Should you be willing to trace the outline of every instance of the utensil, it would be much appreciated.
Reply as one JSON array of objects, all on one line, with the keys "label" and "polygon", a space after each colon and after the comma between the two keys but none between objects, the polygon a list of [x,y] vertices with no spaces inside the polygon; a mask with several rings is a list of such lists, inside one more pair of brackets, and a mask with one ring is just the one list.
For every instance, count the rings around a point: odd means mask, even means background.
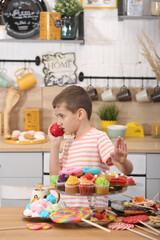
[{"label": "utensil", "polygon": [[6,137],[11,134],[10,131],[9,122],[10,118],[10,114],[9,114],[11,110],[16,104],[19,100],[20,98],[20,94],[18,90],[17,92],[17,90],[13,88],[9,88],[7,93],[5,102],[4,117],[4,137]]}]

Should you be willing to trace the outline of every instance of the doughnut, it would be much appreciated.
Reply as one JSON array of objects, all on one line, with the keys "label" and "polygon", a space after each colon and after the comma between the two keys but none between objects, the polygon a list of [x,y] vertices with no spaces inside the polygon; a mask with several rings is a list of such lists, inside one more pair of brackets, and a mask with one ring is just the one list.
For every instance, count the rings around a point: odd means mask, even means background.
[{"label": "doughnut", "polygon": [[83,176],[84,175],[88,172],[94,175],[96,175],[100,174],[100,168],[96,167],[82,167],[83,172]]},{"label": "doughnut", "polygon": [[83,175],[81,174],[83,173],[82,168],[67,168],[69,169],[64,169],[60,171],[59,170],[59,175],[66,174],[79,177],[79,176]]},{"label": "doughnut", "polygon": [[134,227],[134,225],[132,224],[127,224],[122,222],[118,222],[116,223],[111,223],[108,225],[108,229],[109,228],[113,230],[121,230],[130,229]]},{"label": "doughnut", "polygon": [[60,223],[72,223],[81,221],[82,218],[89,218],[92,213],[93,213],[91,209],[87,207],[67,207],[67,208],[55,212],[50,214],[50,217],[53,222]]}]

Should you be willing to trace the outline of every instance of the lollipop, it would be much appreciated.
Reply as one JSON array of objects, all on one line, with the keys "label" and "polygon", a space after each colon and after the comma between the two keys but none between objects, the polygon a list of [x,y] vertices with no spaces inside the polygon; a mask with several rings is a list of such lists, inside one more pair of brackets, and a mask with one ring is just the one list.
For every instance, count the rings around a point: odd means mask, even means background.
[{"label": "lollipop", "polygon": [[122,218],[122,222],[136,224],[137,223],[144,222],[148,221],[149,217],[146,215],[134,215],[136,216],[132,216],[124,217]]},{"label": "lollipop", "polygon": [[91,209],[87,207],[67,207],[67,208],[59,210],[55,212],[50,215],[52,221],[58,223],[72,223],[81,221],[82,218],[89,218],[89,216],[93,213]]},{"label": "lollipop", "polygon": [[109,228],[113,230],[124,230],[133,228],[135,226],[132,224],[127,224],[122,222],[119,222],[115,223],[111,223],[108,225],[108,229]]},{"label": "lollipop", "polygon": [[27,228],[31,230],[37,230],[41,229],[45,230],[50,229],[52,228],[51,224],[47,223],[29,223],[31,224],[27,224]]}]

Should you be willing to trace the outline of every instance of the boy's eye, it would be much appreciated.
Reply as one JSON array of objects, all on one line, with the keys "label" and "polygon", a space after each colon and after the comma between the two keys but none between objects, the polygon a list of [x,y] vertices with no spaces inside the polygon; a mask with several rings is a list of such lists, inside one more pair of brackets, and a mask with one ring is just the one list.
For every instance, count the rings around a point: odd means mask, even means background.
[{"label": "boy's eye", "polygon": [[63,119],[64,119],[64,115],[63,114],[59,114],[59,117]]}]

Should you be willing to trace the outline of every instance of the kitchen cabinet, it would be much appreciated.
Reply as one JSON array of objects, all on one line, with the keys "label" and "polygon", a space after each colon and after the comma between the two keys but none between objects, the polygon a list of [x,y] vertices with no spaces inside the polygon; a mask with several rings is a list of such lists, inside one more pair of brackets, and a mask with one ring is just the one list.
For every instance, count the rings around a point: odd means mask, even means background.
[{"label": "kitchen cabinet", "polygon": [[126,11],[127,7],[126,8],[127,4],[127,0],[118,0],[118,20],[120,21],[132,19],[134,20],[143,19],[157,19],[158,21],[158,16],[155,16],[151,15],[151,0],[144,0],[143,3],[143,15],[141,16],[131,16],[127,15],[127,9]]},{"label": "kitchen cabinet", "polygon": [[[24,186],[37,186],[37,184],[42,182],[42,153],[40,152],[32,153],[26,152],[20,153],[16,152],[18,153],[0,153],[0,183],[3,184],[7,185]],[[2,207],[9,206],[26,206],[29,200],[16,200],[18,199],[12,200],[2,199]]]},{"label": "kitchen cabinet", "polygon": [[[159,192],[160,192],[160,154],[147,154],[147,176],[146,174],[147,180],[147,198],[153,199],[155,195]],[[160,197],[159,195],[159,199],[160,201]]]}]

